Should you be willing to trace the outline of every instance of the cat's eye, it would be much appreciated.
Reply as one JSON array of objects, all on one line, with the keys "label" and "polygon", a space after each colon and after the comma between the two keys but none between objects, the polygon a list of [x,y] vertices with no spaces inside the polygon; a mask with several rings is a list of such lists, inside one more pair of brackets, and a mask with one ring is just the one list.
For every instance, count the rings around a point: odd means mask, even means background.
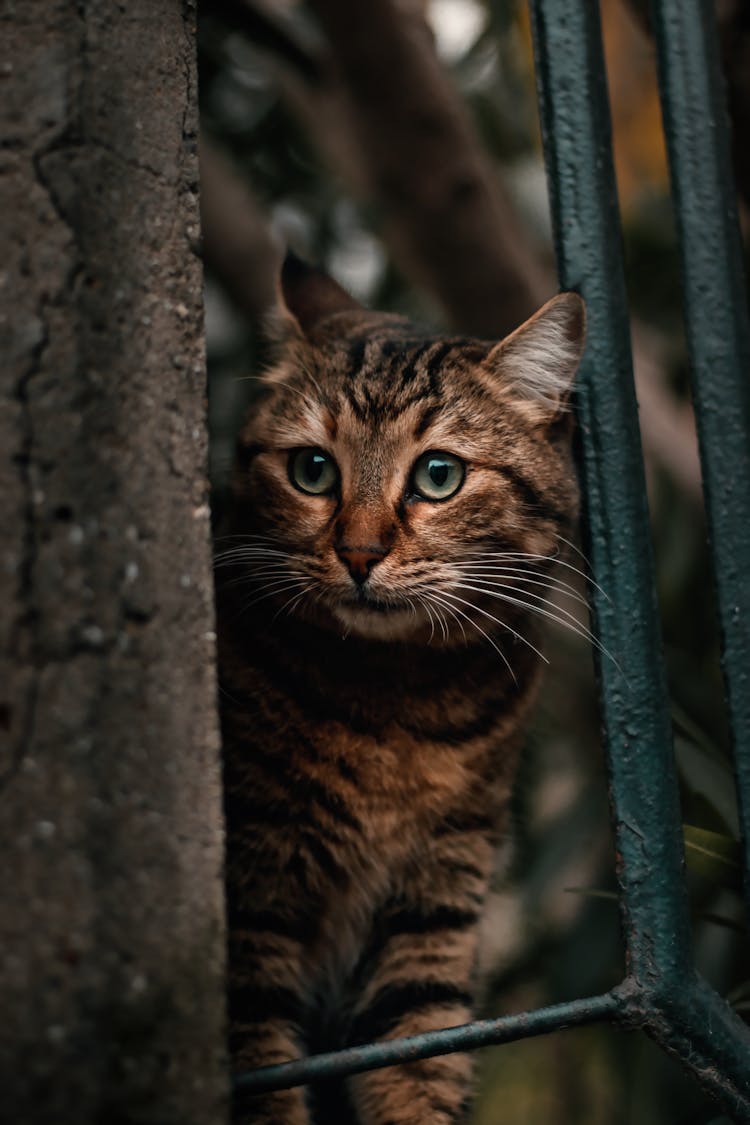
[{"label": "cat's eye", "polygon": [[317,448],[305,448],[292,451],[288,464],[288,472],[291,483],[299,490],[312,495],[324,495],[332,492],[338,481],[338,471],[335,461],[327,454]]},{"label": "cat's eye", "polygon": [[415,463],[411,479],[412,488],[422,498],[435,501],[445,500],[454,495],[463,483],[465,472],[464,463],[458,458],[450,454],[437,451],[424,453]]}]

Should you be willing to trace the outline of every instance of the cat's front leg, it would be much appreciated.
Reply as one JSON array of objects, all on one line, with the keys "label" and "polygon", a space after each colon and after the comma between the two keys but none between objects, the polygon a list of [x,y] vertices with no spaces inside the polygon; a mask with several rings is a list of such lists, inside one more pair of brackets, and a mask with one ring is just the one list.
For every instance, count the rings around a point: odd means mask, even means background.
[{"label": "cat's front leg", "polygon": [[[492,863],[492,847],[479,831],[472,829],[447,834],[433,840],[431,850],[382,919],[381,944],[373,958],[371,973],[358,1003],[350,1039],[352,1043],[391,1039],[462,1024],[472,1019],[478,937],[478,925]],[[355,1075],[349,1082],[361,1125],[455,1125],[466,1120],[471,1096],[473,1065],[471,1056],[460,1052]]]},{"label": "cat's front leg", "polygon": [[[290,919],[281,912],[264,910],[251,912],[239,922],[234,917],[229,942],[230,983],[229,988],[230,1050],[235,1074],[300,1058],[307,988],[302,968],[302,943],[290,931]],[[309,1125],[310,1120],[304,1088],[286,1090],[236,1098],[232,1115],[233,1125]]]}]

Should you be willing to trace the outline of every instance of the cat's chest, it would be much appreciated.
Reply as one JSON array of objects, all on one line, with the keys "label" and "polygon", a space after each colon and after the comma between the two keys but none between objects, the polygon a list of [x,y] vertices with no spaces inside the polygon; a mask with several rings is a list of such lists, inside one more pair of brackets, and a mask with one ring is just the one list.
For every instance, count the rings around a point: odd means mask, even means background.
[{"label": "cat's chest", "polygon": [[394,720],[372,735],[337,722],[322,724],[315,733],[323,752],[349,768],[347,791],[353,807],[357,809],[373,840],[384,840],[393,836],[407,845],[457,802],[474,781],[480,764],[469,746],[444,745],[416,735]]},{"label": "cat's chest", "polygon": [[488,767],[490,747],[502,741],[507,709],[489,690],[477,690],[473,682],[462,686],[454,675],[449,686],[438,680],[419,685],[419,691],[391,676],[387,682],[362,670],[362,676],[343,684],[340,678],[301,674],[292,667],[282,674],[260,663],[242,668],[229,692],[236,693],[241,706],[229,718],[230,734],[252,755],[273,755],[294,784],[294,795],[304,801],[306,779],[312,803],[323,790],[334,793],[333,801],[345,804],[370,840],[383,842],[394,834],[406,840],[453,806]]}]

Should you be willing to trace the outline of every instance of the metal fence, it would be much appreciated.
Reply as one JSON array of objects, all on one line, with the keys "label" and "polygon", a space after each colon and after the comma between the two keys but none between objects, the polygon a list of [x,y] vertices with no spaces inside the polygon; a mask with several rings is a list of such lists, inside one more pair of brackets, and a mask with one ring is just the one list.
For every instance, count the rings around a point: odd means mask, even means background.
[{"label": "metal fence", "polygon": [[[694,969],[669,703],[663,664],[632,367],[619,218],[611,151],[609,109],[596,0],[530,0],[542,128],[561,288],[581,291],[587,302],[589,338],[577,385],[585,543],[599,587],[591,593],[595,630],[602,646],[618,659],[598,665],[601,715],[607,756],[626,957],[625,980],[605,994],[409,1038],[367,1045],[250,1072],[237,1078],[237,1094],[281,1088],[424,1057],[510,1041],[599,1020],[643,1030],[684,1065],[737,1122],[750,1123],[750,1030]],[[652,0],[652,25],[658,51],[660,88],[682,260],[687,331],[721,625],[725,679],[732,728],[742,831],[746,897],[750,908],[750,583],[743,570],[750,562],[750,337],[740,240],[730,168],[722,82],[712,4],[707,0]]]}]

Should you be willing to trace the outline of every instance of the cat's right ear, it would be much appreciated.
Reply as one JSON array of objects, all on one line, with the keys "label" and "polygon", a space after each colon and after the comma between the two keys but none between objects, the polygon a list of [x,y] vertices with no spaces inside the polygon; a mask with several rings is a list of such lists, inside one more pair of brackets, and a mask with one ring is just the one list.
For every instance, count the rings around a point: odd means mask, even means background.
[{"label": "cat's right ear", "polygon": [[333,315],[343,312],[361,310],[362,306],[322,270],[308,264],[291,252],[288,252],[282,266],[279,283],[279,303],[282,317],[288,318],[301,334],[306,337],[313,335],[323,322]]},{"label": "cat's right ear", "polygon": [[486,366],[500,377],[500,386],[512,395],[518,406],[526,412],[532,421],[545,422],[565,412],[574,379],[584,350],[586,333],[586,315],[584,300],[576,292],[563,292],[552,298],[527,321],[492,349],[487,357]]}]

